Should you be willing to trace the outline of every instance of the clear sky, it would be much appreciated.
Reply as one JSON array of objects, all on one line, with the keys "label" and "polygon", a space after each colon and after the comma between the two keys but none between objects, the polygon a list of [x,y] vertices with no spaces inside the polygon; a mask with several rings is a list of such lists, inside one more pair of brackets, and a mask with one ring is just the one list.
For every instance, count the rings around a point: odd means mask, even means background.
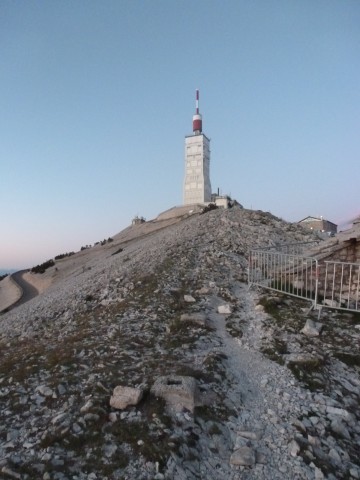
[{"label": "clear sky", "polygon": [[128,225],[136,214],[151,219],[164,210],[181,204],[184,169],[184,136],[191,133],[196,88],[200,88],[200,111],[203,116],[203,131],[211,140],[211,181],[213,189],[229,194],[246,207],[268,211],[288,221],[297,221],[309,215],[321,215],[335,223],[342,224],[359,214],[360,140],[360,0],[354,0],[79,0],[1,0],[0,10],[0,268],[25,268],[116,234]]}]

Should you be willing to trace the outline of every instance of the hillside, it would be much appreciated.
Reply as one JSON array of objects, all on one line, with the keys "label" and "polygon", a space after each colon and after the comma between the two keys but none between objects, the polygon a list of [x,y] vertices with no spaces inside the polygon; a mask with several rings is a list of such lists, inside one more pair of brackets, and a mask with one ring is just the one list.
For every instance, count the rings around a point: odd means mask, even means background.
[{"label": "hillside", "polygon": [[[227,211],[217,210],[202,214],[180,210],[166,212],[153,221],[130,227],[113,237],[113,242],[91,248],[61,260],[36,279],[40,295],[0,317],[0,410],[0,470],[4,478],[41,479],[215,479],[283,479],[360,478],[357,449],[360,440],[359,413],[360,384],[358,358],[349,354],[359,342],[356,316],[325,312],[322,321],[327,325],[320,337],[309,338],[299,332],[307,319],[308,305],[294,299],[247,289],[247,255],[251,247],[311,240],[311,234],[299,226],[289,224],[269,214],[235,207]],[[113,391],[116,386],[130,387],[117,401],[134,403],[116,409]],[[344,350],[349,357],[335,355]]]}]

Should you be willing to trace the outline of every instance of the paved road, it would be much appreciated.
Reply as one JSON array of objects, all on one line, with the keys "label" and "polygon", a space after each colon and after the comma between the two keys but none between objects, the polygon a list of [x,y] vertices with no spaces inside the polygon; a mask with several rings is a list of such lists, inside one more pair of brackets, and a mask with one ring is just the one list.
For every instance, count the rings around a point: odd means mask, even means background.
[{"label": "paved road", "polygon": [[18,301],[8,308],[9,310],[14,308],[25,303],[35,297],[39,294],[38,290],[32,285],[23,279],[23,275],[29,270],[23,270],[12,274],[12,279],[19,285],[22,290],[22,295]]}]

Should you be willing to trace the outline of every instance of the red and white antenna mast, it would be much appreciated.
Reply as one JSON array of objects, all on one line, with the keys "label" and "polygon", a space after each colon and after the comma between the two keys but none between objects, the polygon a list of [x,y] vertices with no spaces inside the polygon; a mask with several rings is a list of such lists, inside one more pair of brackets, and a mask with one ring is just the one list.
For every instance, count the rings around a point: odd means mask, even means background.
[{"label": "red and white antenna mast", "polygon": [[199,91],[197,88],[196,93],[196,112],[194,116],[193,117],[193,133],[197,135],[202,133],[202,117],[200,113],[199,112]]}]

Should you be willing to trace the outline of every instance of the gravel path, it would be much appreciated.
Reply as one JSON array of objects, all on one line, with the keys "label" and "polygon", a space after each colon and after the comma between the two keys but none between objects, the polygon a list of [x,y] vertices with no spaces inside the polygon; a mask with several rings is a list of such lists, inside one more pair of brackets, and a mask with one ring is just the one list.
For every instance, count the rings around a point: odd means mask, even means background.
[{"label": "gravel path", "polygon": [[252,450],[259,461],[251,470],[245,467],[241,467],[241,476],[237,473],[233,473],[232,479],[256,479],[260,478],[269,479],[298,478],[309,479],[313,478],[314,473],[298,459],[294,460],[290,453],[289,444],[294,437],[295,428],[291,425],[291,421],[297,413],[300,389],[294,386],[294,380],[289,372],[275,362],[271,362],[259,352],[260,341],[263,334],[261,326],[264,314],[255,312],[254,296],[244,285],[236,290],[242,306],[239,322],[243,329],[243,335],[240,339],[231,337],[226,329],[226,324],[224,320],[217,322],[217,331],[224,345],[223,350],[228,359],[226,363],[228,375],[233,377],[232,385],[236,386],[228,393],[228,398],[237,406],[239,413],[233,433],[234,437],[234,450],[245,446]]}]

